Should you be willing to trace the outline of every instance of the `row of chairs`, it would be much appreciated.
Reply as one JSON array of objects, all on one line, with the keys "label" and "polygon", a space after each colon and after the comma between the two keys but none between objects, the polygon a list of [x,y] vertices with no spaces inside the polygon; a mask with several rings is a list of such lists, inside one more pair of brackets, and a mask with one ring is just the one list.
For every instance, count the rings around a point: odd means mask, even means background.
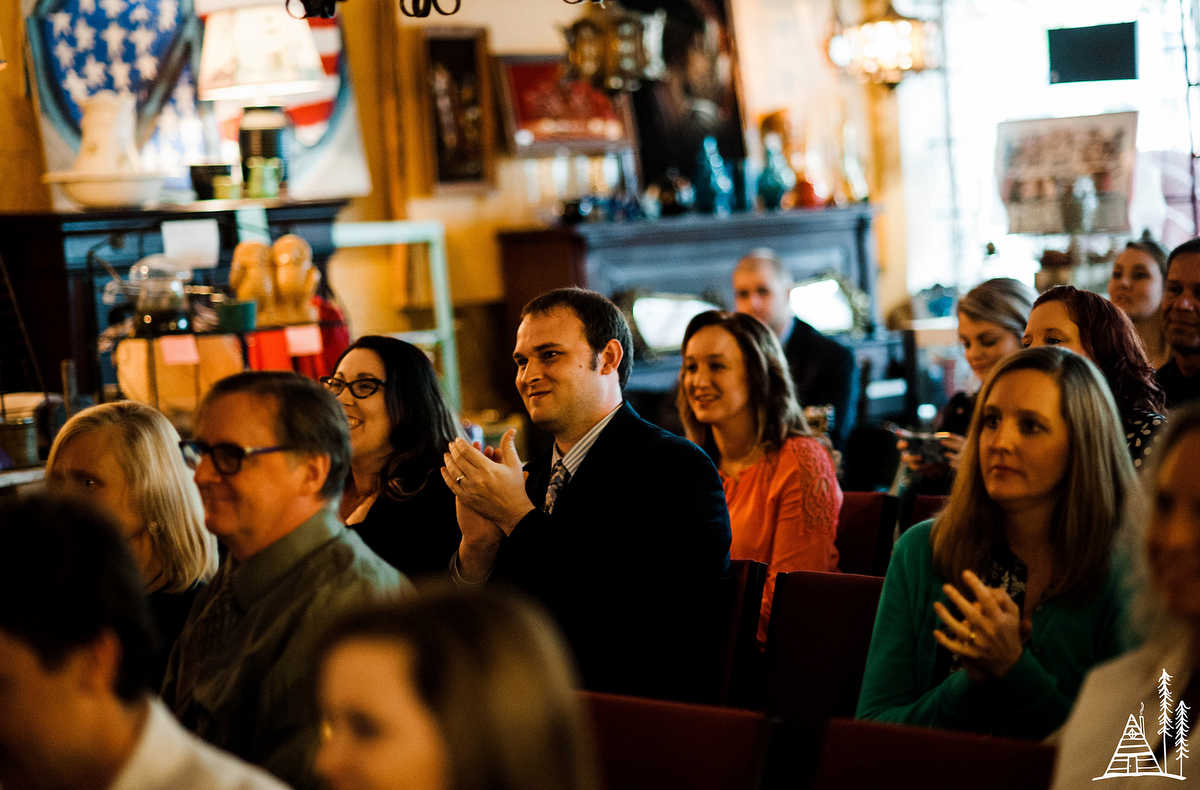
[{"label": "row of chairs", "polygon": [[660,790],[664,788],[688,788],[692,790],[757,790],[763,786],[821,790],[872,790],[913,787],[922,790],[959,790],[969,783],[972,790],[1045,790],[1050,784],[1056,750],[1039,743],[840,718],[834,719],[814,734],[819,743],[804,781],[772,781],[767,773],[768,753],[794,745],[774,737],[777,720],[763,712],[661,701],[581,691],[593,727],[600,770],[605,790]]},{"label": "row of chairs", "polygon": [[[768,710],[790,716],[815,711],[821,717],[854,715],[878,602],[896,528],[897,498],[874,492],[846,492],[839,518],[838,543],[841,574],[798,572],[777,575],[764,662],[758,654],[756,638],[759,609],[767,575],[767,565],[749,560],[733,560],[735,588],[734,610],[726,640],[721,701],[728,705],[763,705]],[[913,523],[933,516],[944,504],[944,497],[918,497],[912,512]],[[813,636],[837,633],[835,646]]]}]

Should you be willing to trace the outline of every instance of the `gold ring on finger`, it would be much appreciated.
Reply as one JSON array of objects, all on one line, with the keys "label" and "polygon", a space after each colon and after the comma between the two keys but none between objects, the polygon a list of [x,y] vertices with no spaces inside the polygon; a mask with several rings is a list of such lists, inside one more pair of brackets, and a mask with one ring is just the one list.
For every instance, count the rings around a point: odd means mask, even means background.
[{"label": "gold ring on finger", "polygon": [[461,484],[462,481],[465,477],[465,475],[460,475],[455,480],[456,484],[462,485]]}]

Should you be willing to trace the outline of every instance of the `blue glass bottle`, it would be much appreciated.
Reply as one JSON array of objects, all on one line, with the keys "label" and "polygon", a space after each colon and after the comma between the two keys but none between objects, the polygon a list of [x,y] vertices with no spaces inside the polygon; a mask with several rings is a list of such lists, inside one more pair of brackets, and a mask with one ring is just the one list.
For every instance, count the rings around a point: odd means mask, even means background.
[{"label": "blue glass bottle", "polygon": [[796,177],[784,155],[780,135],[770,132],[763,141],[766,151],[764,169],[758,180],[758,193],[766,210],[779,210],[783,198],[795,187]]},{"label": "blue glass bottle", "polygon": [[709,135],[704,140],[696,158],[696,166],[693,181],[695,193],[695,205],[698,212],[726,216],[732,213],[734,198],[733,180],[719,152],[715,138]]}]

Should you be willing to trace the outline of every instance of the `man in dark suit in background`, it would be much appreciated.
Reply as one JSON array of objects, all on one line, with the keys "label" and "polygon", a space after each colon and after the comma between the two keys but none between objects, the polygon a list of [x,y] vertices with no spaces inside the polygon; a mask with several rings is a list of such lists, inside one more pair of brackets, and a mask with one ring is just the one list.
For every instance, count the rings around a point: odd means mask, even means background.
[{"label": "man in dark suit in background", "polygon": [[788,301],[793,282],[791,274],[772,250],[760,248],[751,251],[739,261],[732,275],[736,311],[753,315],[766,324],[779,336],[791,371],[798,399],[802,406],[834,405],[834,419],[830,437],[836,448],[842,449],[855,420],[859,375],[852,351],[792,315]]},{"label": "man in dark suit in background", "polygon": [[622,398],[632,365],[632,338],[622,314],[609,300],[593,292],[572,288],[553,291],[532,300],[523,310],[514,355],[518,370],[516,384],[533,422],[555,436],[554,448],[522,468],[513,445],[514,430],[504,434],[499,451],[483,453],[461,439],[451,446],[442,475],[457,497],[463,537],[451,571],[460,585],[502,580],[529,592],[554,614],[574,652],[587,689],[697,701],[711,699],[717,687],[718,656],[729,577],[730,526],[722,484],[712,462],[700,448],[641,419]]}]

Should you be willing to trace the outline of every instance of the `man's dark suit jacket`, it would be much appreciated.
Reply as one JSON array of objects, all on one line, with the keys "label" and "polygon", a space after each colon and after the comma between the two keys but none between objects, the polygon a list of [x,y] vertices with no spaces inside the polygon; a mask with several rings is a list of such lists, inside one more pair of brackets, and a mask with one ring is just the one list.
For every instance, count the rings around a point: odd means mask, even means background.
[{"label": "man's dark suit jacket", "polygon": [[798,400],[802,406],[834,405],[835,410],[834,427],[829,436],[836,448],[842,449],[855,420],[859,385],[859,374],[852,350],[827,337],[799,318],[795,318],[784,351],[792,374]]},{"label": "man's dark suit jacket", "polygon": [[712,698],[717,686],[718,652],[728,615],[730,523],[722,484],[710,458],[697,446],[646,422],[626,402],[603,430],[556,501],[552,516],[541,512],[549,482],[551,451],[528,463],[527,495],[538,508],[525,516],[502,543],[491,578],[517,586],[534,596],[554,615],[574,653],[586,689],[701,702]]}]

